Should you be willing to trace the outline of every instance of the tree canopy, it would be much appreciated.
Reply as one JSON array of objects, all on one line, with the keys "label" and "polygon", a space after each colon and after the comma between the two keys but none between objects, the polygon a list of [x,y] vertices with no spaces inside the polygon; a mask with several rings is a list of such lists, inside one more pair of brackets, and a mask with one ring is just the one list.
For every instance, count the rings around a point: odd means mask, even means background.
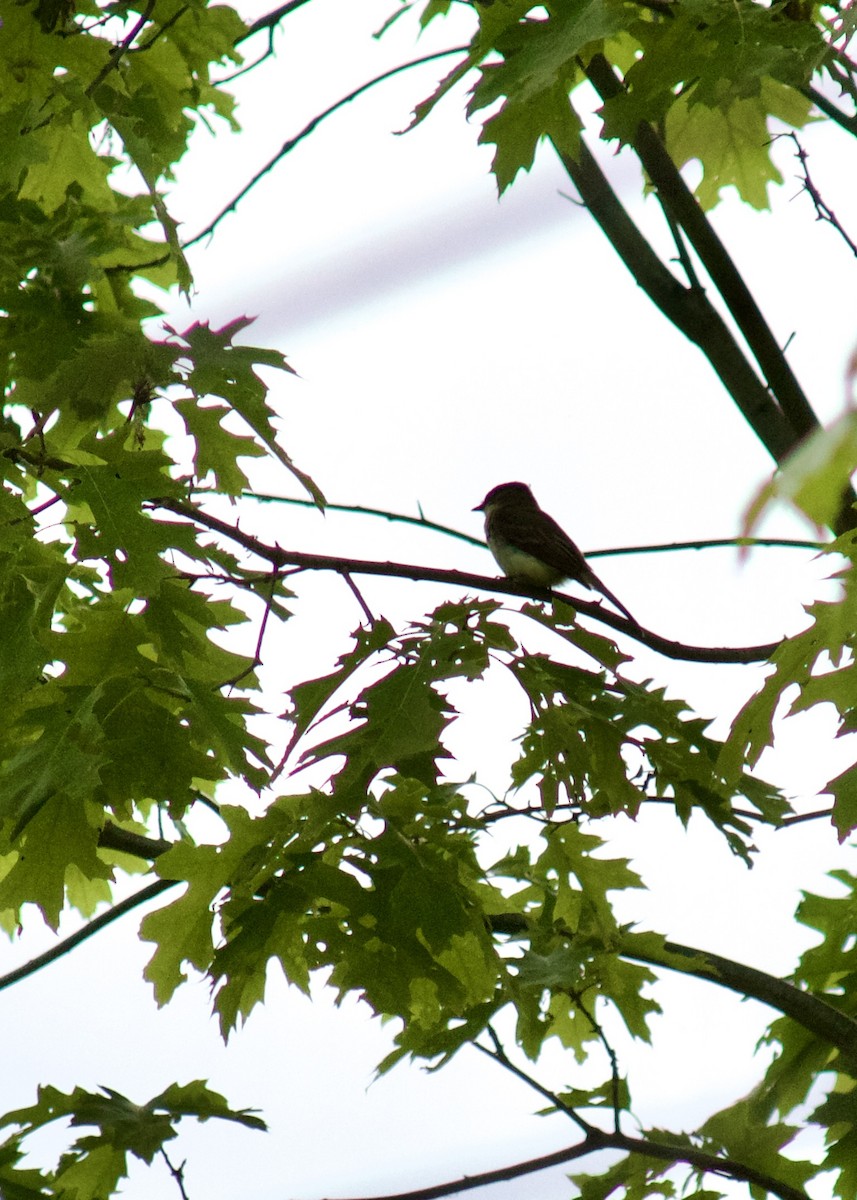
[{"label": "tree canopy", "polygon": [[[597,602],[464,572],[287,550],[250,532],[236,514],[252,487],[253,459],[277,464],[284,494],[325,508],[328,480],[310,478],[285,445],[268,381],[294,369],[279,350],[254,346],[248,317],[179,329],[163,323],[164,292],[192,290],[191,252],[269,171],[355,90],[293,137],[204,231],[187,242],[171,210],[170,185],[199,124],[235,125],[231,90],[241,69],[264,70],[280,28],[307,0],[292,0],[249,25],[230,7],[197,0],[99,4],[44,0],[3,6],[0,34],[0,358],[4,371],[0,689],[0,919],[12,939],[74,908],[85,920],[77,944],[129,909],[163,895],[139,929],[153,950],[146,974],[161,1005],[195,972],[207,977],[224,1037],[262,1002],[271,962],[301,991],[320,980],[339,997],[354,995],[392,1024],[384,1071],[406,1058],[439,1066],[474,1045],[568,1117],[574,1141],[548,1159],[477,1179],[485,1184],[612,1149],[612,1166],[573,1178],[582,1198],[724,1194],[805,1198],[822,1182],[844,1200],[857,1194],[857,990],[853,987],[856,875],[839,869],[835,898],[808,893],[792,915],[820,936],[785,979],[620,920],[617,899],[643,882],[610,845],[611,820],[666,806],[681,826],[702,817],[741,861],[752,862],[758,831],[824,819],[834,847],[857,828],[857,765],[840,771],[803,807],[756,769],[787,711],[833,706],[843,735],[855,732],[857,590],[852,479],[857,457],[853,407],[826,431],[708,215],[727,187],[760,210],[778,179],[771,142],[821,118],[838,128],[846,153],[857,130],[857,66],[849,55],[855,16],[846,6],[711,0],[501,0],[467,3],[472,40],[436,56],[446,74],[430,97],[413,96],[417,125],[462,81],[501,193],[549,141],[590,213],[646,295],[701,351],[780,471],[750,510],[745,539],[772,496],[786,496],[834,538],[822,543],[842,584],[837,599],[813,602],[799,634],[758,647],[694,647],[614,615]],[[150,1164],[189,1117],[265,1126],[202,1082],[169,1084],[148,1102],[46,1082],[0,1119],[0,1193],[91,1200],[116,1194],[134,1158]],[[691,976],[769,1005],[776,1015],[764,1039],[775,1051],[753,1090],[690,1131],[638,1128],[615,1034],[648,1041],[667,975]],[[258,685],[272,624],[293,620],[290,603],[308,570],[346,579],[364,613],[358,629],[337,631],[342,653],[309,680],[287,676],[274,702]],[[487,796],[457,772],[448,733],[481,684],[503,676],[519,691],[524,713],[505,794]],[[634,670],[635,643],[678,661],[760,665],[758,688],[722,737],[701,714]],[[594,134],[635,153],[664,215],[674,251],[663,258],[637,226],[588,144]],[[358,582],[369,574],[445,585],[446,599],[398,624],[371,611]],[[604,1068],[597,1084],[552,1091],[538,1074],[546,1043]],[[69,1149],[54,1163],[24,1159],[38,1130],[71,1119]],[[450,0],[398,5],[390,19],[440,20]],[[816,214],[838,229],[846,256],[855,246],[807,173]],[[69,947],[64,944],[0,979],[4,990]],[[414,1195],[439,1195],[474,1186],[471,1178]],[[696,189],[681,171],[698,163]]]}]

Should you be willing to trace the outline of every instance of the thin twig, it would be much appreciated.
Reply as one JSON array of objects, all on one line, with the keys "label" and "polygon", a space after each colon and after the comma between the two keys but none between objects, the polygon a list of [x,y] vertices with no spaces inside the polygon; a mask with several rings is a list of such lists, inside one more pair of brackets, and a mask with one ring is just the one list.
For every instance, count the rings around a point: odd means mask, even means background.
[{"label": "thin twig", "polygon": [[[793,814],[777,820],[760,813],[735,807],[731,807],[729,811],[732,816],[752,821],[772,827],[775,831],[809,821],[825,818],[831,820],[835,811],[833,807],[800,814]],[[675,808],[675,800],[667,797],[653,796],[643,796],[642,803],[646,805],[661,805]]]},{"label": "thin twig", "polygon": [[442,58],[468,51],[466,47],[456,47],[433,53],[397,66],[366,82],[316,116],[296,135],[285,142],[277,153],[266,163],[216,216],[207,226],[192,238],[182,243],[182,249],[187,249],[210,235],[227,215],[235,210],[239,204],[259,181],[299,144],[304,140],[328,117],[373,87],[405,71]]},{"label": "thin twig", "polygon": [[131,48],[131,52],[137,54],[148,50],[174,25],[189,11],[189,5],[183,5],[178,8],[163,24],[159,26],[147,40],[136,47]]},{"label": "thin twig", "polygon": [[342,577],[356,598],[370,626],[375,623],[375,618],[365,599],[349,573],[345,572]]},{"label": "thin twig", "polygon": [[602,1027],[584,1003],[582,997],[576,993],[572,993],[571,998],[578,1009],[586,1019],[601,1043],[609,1059],[611,1065],[612,1103],[614,1118],[614,1130],[617,1134],[621,1133],[620,1077],[618,1067],[618,1058],[616,1053],[606,1036]]},{"label": "thin twig", "polygon": [[657,193],[658,201],[676,248],[677,258],[684,271],[690,288],[696,291],[702,291],[702,285],[694,266],[681,227],[661,195]]},{"label": "thin twig", "polygon": [[233,541],[277,567],[292,566],[302,570],[326,570],[344,574],[350,573],[442,583],[457,587],[475,589],[545,601],[558,599],[568,604],[577,611],[629,636],[666,657],[689,661],[717,663],[747,663],[767,661],[778,647],[779,641],[757,646],[720,648],[691,646],[676,642],[634,624],[604,607],[600,602],[583,600],[558,592],[551,592],[523,585],[511,579],[488,577],[468,572],[444,570],[394,562],[383,562],[295,552],[270,546],[221,520],[203,512],[188,503],[169,497],[150,501],[153,505],[175,513]]},{"label": "thin twig", "polygon": [[572,1107],[564,1103],[558,1095],[545,1087],[509,1059],[494,1029],[489,1022],[485,1028],[494,1046],[492,1051],[475,1040],[472,1044],[474,1048],[491,1058],[530,1087],[573,1121],[588,1139],[598,1129],[587,1121]]},{"label": "thin twig", "polygon": [[288,1],[271,12],[260,17],[253,22],[242,36],[234,43],[237,45],[259,32],[266,29],[270,31],[287,15],[306,4],[309,0],[286,0]]},{"label": "thin twig", "polygon": [[[787,827],[810,821],[826,818],[832,821],[835,809],[831,807],[826,809],[812,811],[807,813],[795,814],[791,816],[784,818],[781,823],[781,827]],[[737,815],[743,815],[734,810]]]},{"label": "thin twig", "polygon": [[0,977],[0,991],[30,976],[43,967],[55,961],[117,919],[183,881],[165,880],[158,880],[115,905],[104,913],[88,922],[84,927],[66,938],[49,950],[10,972]]},{"label": "thin twig", "polygon": [[814,206],[816,214],[816,220],[829,223],[840,235],[853,254],[857,257],[857,245],[850,237],[833,211],[824,200],[818,188],[812,179],[808,167],[807,162],[809,155],[802,145],[797,135],[793,130],[776,136],[786,137],[793,141],[795,148],[795,155],[799,162],[802,174],[800,178],[802,185],[802,190],[808,194]]},{"label": "thin twig", "polygon": [[183,1162],[179,1167],[174,1166],[162,1145],[159,1151],[167,1166],[179,1189],[181,1200],[189,1200],[188,1194],[184,1186],[184,1169],[187,1162]]},{"label": "thin twig", "polygon": [[214,685],[214,689],[218,690],[225,687],[233,687],[249,675],[262,663],[261,652],[269,617],[272,609],[275,589],[277,580],[280,576],[280,572],[273,570],[267,577],[269,584],[269,592],[266,602],[260,626],[253,658],[245,668],[237,675],[230,679]]},{"label": "thin twig", "polygon": [[[764,538],[733,536],[723,538],[648,544],[605,549],[586,550],[585,557],[591,558],[716,548],[795,548],[822,551],[827,543],[815,540],[768,537]],[[384,509],[353,504],[340,504],[327,502],[325,510],[379,517],[389,521],[409,524],[444,534],[475,546],[485,547],[484,539],[427,518],[423,515],[415,516]],[[245,490],[241,496],[267,503],[279,503],[315,509],[318,507],[314,501]],[[208,489],[198,489],[194,494],[205,495]]]},{"label": "thin twig", "polygon": [[108,61],[99,73],[90,83],[85,90],[85,95],[89,97],[110,73],[117,68],[124,53],[129,50],[131,44],[147,23],[154,9],[156,0],[148,0],[146,7],[138,20],[124,39],[110,50]]}]

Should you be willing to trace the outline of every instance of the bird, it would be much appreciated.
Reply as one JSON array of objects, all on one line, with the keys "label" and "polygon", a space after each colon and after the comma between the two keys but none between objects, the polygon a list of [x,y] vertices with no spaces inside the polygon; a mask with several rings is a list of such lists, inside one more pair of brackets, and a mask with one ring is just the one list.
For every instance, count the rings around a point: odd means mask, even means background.
[{"label": "bird", "polygon": [[573,580],[600,592],[634,625],[639,624],[629,611],[596,575],[579,549],[554,519],[540,508],[529,486],[520,482],[509,482],[496,485],[473,510],[485,513],[485,534],[488,547],[505,576],[540,587],[550,588],[564,580]]}]

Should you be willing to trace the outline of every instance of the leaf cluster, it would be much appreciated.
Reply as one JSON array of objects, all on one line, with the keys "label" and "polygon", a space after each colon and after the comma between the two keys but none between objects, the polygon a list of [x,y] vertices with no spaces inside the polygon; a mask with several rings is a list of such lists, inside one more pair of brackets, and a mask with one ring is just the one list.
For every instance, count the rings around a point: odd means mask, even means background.
[{"label": "leaf cluster", "polygon": [[[223,646],[213,635],[247,619],[232,597],[215,597],[205,578],[242,576],[233,554],[201,545],[188,526],[166,519],[158,504],[204,484],[212,491],[235,496],[248,482],[241,460],[267,454],[312,488],[281,447],[260,367],[291,371],[281,353],[239,344],[249,322],[239,317],[218,331],[201,324],[155,337],[151,320],[161,310],[134,283],[189,286],[189,274],[162,191],[205,110],[230,118],[232,101],[209,80],[212,64],[237,58],[233,43],[245,28],[231,8],[163,3],[39,10],[15,4],[4,17],[0,71],[9,84],[0,100],[3,144],[17,150],[0,168],[0,363],[5,401],[0,441],[0,613],[8,635],[0,648],[0,678],[5,718],[0,743],[4,787],[0,807],[0,905],[8,928],[18,925],[22,905],[36,904],[54,927],[68,894],[87,912],[108,896],[112,869],[97,846],[107,814],[119,824],[146,820],[154,805],[179,820],[196,798],[230,775],[258,790],[264,778],[265,746],[247,729],[254,660]],[[245,584],[251,597],[261,589],[253,578]]]},{"label": "leaf cluster", "polygon": [[[537,8],[521,0],[471,5],[477,26],[467,54],[428,99],[416,107],[416,119],[421,121],[453,84],[474,69],[479,72],[468,107],[469,116],[482,119],[481,141],[495,146],[493,169],[501,192],[510,184],[519,170],[531,168],[537,144],[545,138],[575,158],[581,120],[568,98],[587,78],[587,65],[595,54],[602,55],[625,79],[621,93],[606,100],[600,111],[603,138],[633,144],[640,123],[650,123],[661,129],[667,149],[677,167],[696,159],[703,168],[697,196],[706,209],[716,203],[724,187],[734,186],[744,200],[758,208],[767,207],[767,184],[783,180],[770,155],[772,122],[783,122],[798,129],[810,119],[811,102],[805,94],[815,73],[832,75],[842,87],[839,45],[819,6],[765,5],[755,3],[723,4],[716,0],[670,0],[664,3],[637,4],[622,0],[557,0]],[[443,5],[428,4],[422,12],[425,23],[447,10]]]},{"label": "leaf cluster", "polygon": [[[150,1165],[166,1144],[177,1136],[179,1123],[190,1116],[202,1122],[215,1118],[239,1123],[249,1129],[264,1131],[267,1126],[250,1110],[233,1111],[223,1096],[211,1090],[203,1080],[184,1085],[174,1084],[141,1106],[109,1087],[93,1093],[78,1087],[66,1095],[53,1087],[39,1087],[36,1104],[3,1115],[1,1126],[15,1129],[0,1146],[0,1186],[9,1200],[31,1200],[48,1195],[65,1196],[80,1200],[96,1200],[114,1193],[129,1171],[129,1156]],[[44,1172],[17,1166],[30,1136],[54,1122],[68,1119],[72,1129],[89,1128],[96,1131],[79,1136],[52,1171]]]}]

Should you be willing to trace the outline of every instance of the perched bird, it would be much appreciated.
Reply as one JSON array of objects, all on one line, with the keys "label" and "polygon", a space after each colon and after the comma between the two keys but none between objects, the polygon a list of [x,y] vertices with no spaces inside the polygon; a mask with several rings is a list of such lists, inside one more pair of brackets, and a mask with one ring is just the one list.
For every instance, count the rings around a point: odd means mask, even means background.
[{"label": "perched bird", "polygon": [[553,518],[540,508],[528,486],[519,482],[509,482],[494,487],[474,510],[485,513],[485,534],[489,549],[505,575],[541,587],[550,588],[564,580],[573,580],[600,592],[635,625],[639,624],[628,610],[600,580],[586,561],[582,553]]}]

